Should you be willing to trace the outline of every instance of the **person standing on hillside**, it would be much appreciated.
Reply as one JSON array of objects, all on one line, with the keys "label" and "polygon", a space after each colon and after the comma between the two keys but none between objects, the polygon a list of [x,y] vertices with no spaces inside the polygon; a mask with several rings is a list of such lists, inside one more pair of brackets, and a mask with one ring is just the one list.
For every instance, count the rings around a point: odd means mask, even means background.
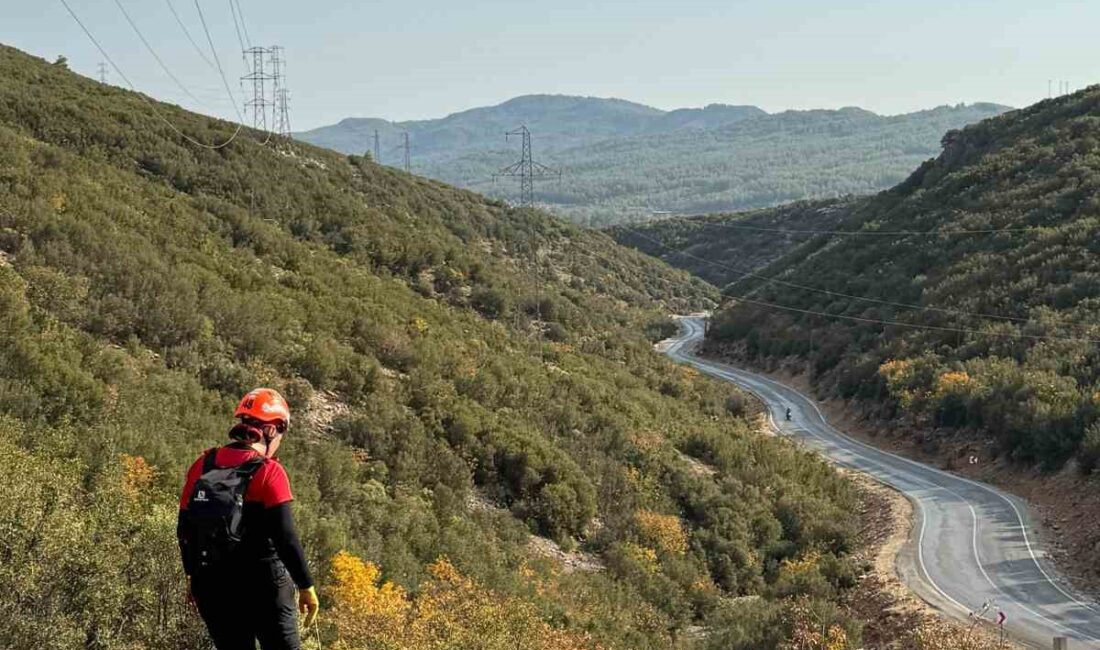
[{"label": "person standing on hillside", "polygon": [[303,614],[306,628],[313,624],[320,606],[289,506],[292,499],[287,473],[274,456],[290,423],[289,407],[279,392],[261,387],[245,394],[233,415],[240,420],[229,432],[230,444],[205,451],[189,469],[181,496],[177,534],[187,580],[188,600],[197,606],[217,650],[254,650],[257,639],[263,650],[300,650],[296,609]]}]

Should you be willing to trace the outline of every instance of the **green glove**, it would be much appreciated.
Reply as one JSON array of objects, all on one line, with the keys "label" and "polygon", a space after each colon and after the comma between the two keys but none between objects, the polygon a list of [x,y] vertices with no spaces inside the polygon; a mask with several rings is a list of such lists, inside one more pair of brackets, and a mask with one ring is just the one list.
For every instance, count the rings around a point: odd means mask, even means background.
[{"label": "green glove", "polygon": [[299,589],[298,602],[299,611],[303,616],[303,626],[308,628],[314,624],[319,610],[319,600],[314,586],[306,589]]}]

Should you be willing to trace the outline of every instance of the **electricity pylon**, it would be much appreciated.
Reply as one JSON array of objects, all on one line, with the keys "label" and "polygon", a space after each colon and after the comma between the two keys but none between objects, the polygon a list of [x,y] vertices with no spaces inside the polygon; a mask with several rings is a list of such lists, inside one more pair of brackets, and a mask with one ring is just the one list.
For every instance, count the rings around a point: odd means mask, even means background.
[{"label": "electricity pylon", "polygon": [[[405,131],[403,134],[403,140],[401,144],[394,148],[387,151],[387,157],[399,151],[403,152],[403,168],[405,172],[411,172],[411,158],[410,137],[409,132]],[[376,147],[377,145],[377,130],[376,132]]]},{"label": "electricity pylon", "polygon": [[561,180],[561,171],[557,170],[533,161],[531,147],[531,134],[526,126],[522,125],[517,129],[506,133],[506,141],[512,136],[520,136],[522,140],[521,160],[493,174],[494,180],[500,177],[518,177],[520,185],[520,207],[529,207],[533,205],[534,199],[534,180],[554,179]]},{"label": "electricity pylon", "polygon": [[242,77],[242,81],[251,82],[252,88],[252,99],[245,103],[246,111],[252,109],[253,128],[264,131],[268,131],[268,121],[267,116],[268,108],[273,106],[274,102],[268,99],[266,92],[268,84],[274,80],[274,76],[270,73],[266,73],[264,67],[265,59],[270,53],[270,49],[261,47],[252,47],[244,50],[244,55],[252,57],[252,65],[250,73]]},{"label": "electricity pylon", "polygon": [[405,131],[403,135],[404,139],[403,145],[404,149],[404,171],[408,174],[411,170],[411,164],[410,147],[409,132]]},{"label": "electricity pylon", "polygon": [[285,139],[290,140],[291,132],[289,113],[289,92],[286,86],[286,60],[283,52],[285,48],[275,45],[270,47],[270,60],[272,68],[272,73],[274,93],[273,115],[274,121],[273,130],[275,134]]}]

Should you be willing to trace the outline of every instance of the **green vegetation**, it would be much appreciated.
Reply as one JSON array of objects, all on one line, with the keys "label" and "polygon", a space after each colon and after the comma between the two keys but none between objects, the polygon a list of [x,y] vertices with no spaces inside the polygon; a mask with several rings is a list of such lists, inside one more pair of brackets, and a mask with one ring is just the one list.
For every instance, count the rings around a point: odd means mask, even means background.
[{"label": "green vegetation", "polygon": [[847,198],[799,202],[747,212],[672,218],[641,224],[615,226],[607,230],[620,244],[631,247],[691,273],[718,287],[734,284],[762,270],[796,247],[814,236],[812,232],[834,228],[848,217],[853,207],[859,205],[859,199]]},{"label": "green vegetation", "polygon": [[[431,638],[437,624],[469,632],[469,621],[451,620],[509,603],[511,634],[539,634],[549,624],[577,647],[636,648],[692,647],[773,648],[797,626],[807,598],[837,632],[856,642],[859,627],[831,605],[852,581],[853,494],[830,467],[786,443],[753,433],[751,406],[727,387],[670,364],[651,350],[651,341],[669,332],[667,313],[713,305],[713,288],[596,233],[350,157],[302,145],[279,151],[248,132],[228,147],[212,151],[185,144],[155,113],[198,140],[221,141],[233,127],[88,80],[9,48],[0,47],[0,380],[1,492],[0,535],[0,647],[39,648],[204,648],[196,616],[185,608],[174,546],[175,502],[184,470],[200,451],[223,440],[234,401],[249,387],[271,384],[289,397],[297,418],[281,454],[291,474],[301,531],[327,606],[337,601],[351,619],[327,622],[323,636],[354,635],[374,619],[362,600],[384,592],[395,607],[450,602],[456,611],[419,612],[400,639]],[[528,549],[530,532],[600,557],[605,570],[569,572]],[[709,638],[686,633],[695,624],[715,630]],[[701,471],[684,453],[703,459],[715,472]]]},{"label": "green vegetation", "polygon": [[[855,206],[840,229],[873,231],[917,231],[944,234],[814,238],[768,268],[763,274],[829,293],[756,279],[730,288],[730,294],[826,315],[808,314],[736,301],[717,318],[710,344],[756,363],[777,364],[788,358],[810,359],[817,387],[829,394],[864,400],[886,418],[902,413],[948,430],[976,429],[995,439],[997,451],[1019,461],[1057,467],[1080,450],[1083,470],[1091,471],[1098,456],[1097,420],[1100,415],[1100,320],[1100,262],[1095,236],[1100,214],[1100,90],[1093,88],[947,133],[942,155],[924,164],[903,184]],[[1002,232],[961,234],[957,230],[990,230]],[[861,296],[879,303],[853,299],[839,294]]]},{"label": "green vegetation", "polygon": [[[666,112],[618,100],[537,96],[514,99],[499,106],[475,109],[441,119],[392,125],[378,120],[350,120],[297,136],[347,153],[363,153],[372,147],[374,128],[395,147],[397,131],[409,130],[416,172],[499,198],[514,198],[514,184],[490,179],[494,172],[517,159],[517,143],[505,143],[503,133],[525,122],[532,129],[536,159],[565,171],[563,184],[545,183],[536,192],[551,210],[579,223],[596,226],[661,218],[669,213],[696,213],[760,208],[800,200],[872,193],[899,183],[920,163],[937,152],[942,133],[1003,112],[1007,107],[984,103],[942,107],[903,115],[882,116],[857,108],[786,112],[770,115],[754,107],[720,105]],[[382,161],[396,165],[394,153]]]}]

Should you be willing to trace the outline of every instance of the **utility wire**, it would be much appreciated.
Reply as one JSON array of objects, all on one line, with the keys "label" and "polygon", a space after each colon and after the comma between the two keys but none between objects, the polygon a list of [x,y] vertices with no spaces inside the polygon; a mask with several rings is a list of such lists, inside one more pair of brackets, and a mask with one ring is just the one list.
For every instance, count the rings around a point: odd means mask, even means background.
[{"label": "utility wire", "polygon": [[[1020,323],[1034,323],[1034,319],[977,312],[898,302],[866,297],[809,286],[754,272],[741,269],[724,263],[698,256],[683,250],[678,250],[659,240],[648,236],[629,226],[620,226],[630,232],[646,240],[668,249],[674,254],[693,259],[738,273],[744,277],[756,278],[768,283],[777,284],[805,291],[892,307],[935,312],[957,316],[1008,321]],[[1088,323],[1076,323],[1055,318],[1060,324],[1078,327],[1090,327]]]},{"label": "utility wire", "polygon": [[166,3],[177,23],[196,52],[211,69],[215,69],[214,63],[209,59],[196,42],[174,7],[172,0],[166,0]]},{"label": "utility wire", "polygon": [[1068,342],[1096,344],[1100,343],[1100,339],[1094,339],[1078,337],[1072,337],[1033,335],[1011,332],[984,331],[965,328],[945,327],[901,322],[837,314],[832,314],[825,312],[792,307],[743,297],[734,297],[734,299],[756,305],[781,310],[825,317],[876,324],[945,332],[1028,340]]},{"label": "utility wire", "polygon": [[229,0],[229,4],[239,45],[241,50],[241,56],[246,70],[251,74],[252,70],[245,51],[251,47],[250,40],[247,46],[245,39],[242,35],[241,24],[243,21],[243,14],[238,21],[238,6],[231,0]]},{"label": "utility wire", "polygon": [[[1008,233],[1025,233],[1038,232],[1043,229],[1039,227],[1005,228],[1001,229],[968,229],[937,231],[894,230],[890,231],[860,230],[822,230],[773,228],[735,223],[711,221],[693,221],[681,219],[677,223],[688,224],[697,223],[705,227],[712,227],[780,234],[805,235],[814,236],[818,235],[839,236],[893,237],[908,236],[963,236],[986,235]],[[629,226],[620,225],[625,228]]]},{"label": "utility wire", "polygon": [[60,0],[67,11],[100,53],[116,72],[126,83],[135,94],[149,105],[154,115],[174,132],[182,138],[194,145],[203,148],[214,150],[224,148],[234,141],[243,129],[243,122],[238,124],[235,131],[226,141],[213,145],[201,142],[183,132],[162,115],[155,102],[139,91],[135,86],[99,43],[73,10],[66,0]]},{"label": "utility wire", "polygon": [[241,28],[244,34],[245,40],[251,48],[253,42],[248,32],[244,15],[240,5],[239,0],[230,0],[236,7],[236,11],[240,18]]},{"label": "utility wire", "polygon": [[[1031,335],[1014,332],[1007,332],[987,331],[964,328],[928,325],[881,319],[877,319],[839,314],[833,314],[826,312],[799,308],[737,296],[733,296],[732,299],[764,307],[785,311],[858,322],[922,330],[973,335],[978,336],[992,336],[1004,338],[1030,340],[1100,344],[1100,339],[1094,339],[1078,337],[1047,336],[1043,335]],[[605,261],[618,266],[622,266],[622,261],[616,261],[590,248],[586,252]]]},{"label": "utility wire", "polygon": [[121,12],[128,23],[150,54],[169,78],[189,97],[199,105],[205,105],[205,102],[196,97],[172,72],[154,49],[138,27],[120,0],[114,0],[115,4]]},{"label": "utility wire", "polygon": [[205,18],[198,0],[194,0],[195,6],[214,60],[227,95],[233,103],[235,112],[243,125],[244,118],[233,96],[215,47],[206,22]]}]

